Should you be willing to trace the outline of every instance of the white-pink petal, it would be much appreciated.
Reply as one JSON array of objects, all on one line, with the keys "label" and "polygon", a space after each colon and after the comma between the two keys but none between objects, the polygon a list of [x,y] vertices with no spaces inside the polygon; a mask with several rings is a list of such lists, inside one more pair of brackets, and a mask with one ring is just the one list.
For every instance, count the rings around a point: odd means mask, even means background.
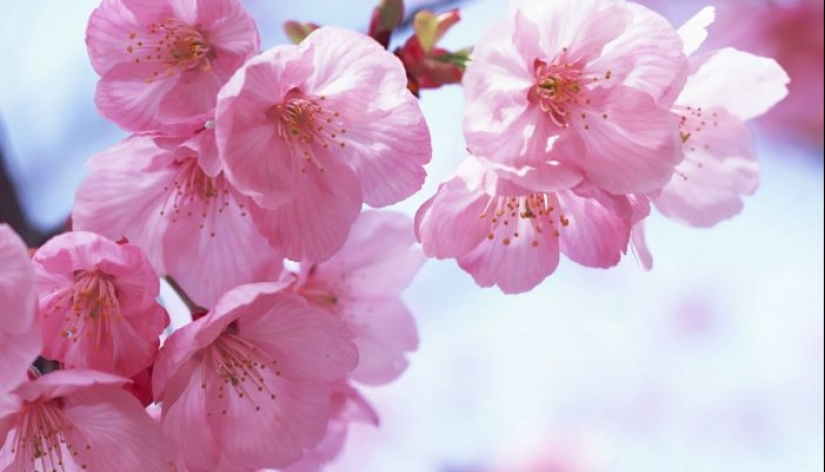
[{"label": "white-pink petal", "polygon": [[691,74],[684,90],[677,100],[678,105],[708,108],[715,107],[725,108],[728,112],[742,120],[747,120],[763,114],[787,95],[787,85],[790,80],[784,70],[772,59],[758,56],[731,48],[725,48],[691,58]]}]

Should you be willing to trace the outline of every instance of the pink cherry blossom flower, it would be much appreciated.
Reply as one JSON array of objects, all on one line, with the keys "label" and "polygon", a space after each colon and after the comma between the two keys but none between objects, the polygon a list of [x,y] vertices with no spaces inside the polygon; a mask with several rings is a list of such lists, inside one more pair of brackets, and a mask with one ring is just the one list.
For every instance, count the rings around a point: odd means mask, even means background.
[{"label": "pink cherry blossom flower", "polygon": [[586,266],[607,268],[616,265],[627,249],[631,228],[649,213],[647,199],[629,196],[614,196],[592,186],[581,184],[573,188],[544,193],[526,189],[498,177],[492,169],[483,167],[482,162],[470,156],[462,165],[454,178],[441,185],[435,196],[423,204],[416,216],[416,231],[426,254],[438,258],[456,258],[461,267],[472,275],[481,287],[496,285],[505,293],[524,292],[534,287],[556,269],[562,252],[574,261]]},{"label": "pink cherry blossom flower", "polygon": [[175,137],[136,135],[91,158],[87,163],[93,172],[79,186],[73,213],[74,228],[95,231],[114,239],[124,237],[144,248],[157,271],[173,278],[193,302],[204,307],[212,306],[224,292],[239,285],[275,279],[282,269],[282,259],[257,228],[249,212],[255,202],[237,191],[226,179],[221,170],[214,141],[214,131],[207,128],[187,136]]},{"label": "pink cherry blossom flower", "polygon": [[42,341],[38,325],[35,321],[34,271],[24,243],[14,231],[6,224],[0,224],[0,307],[0,381],[0,398],[25,379],[27,370],[40,353]]},{"label": "pink cherry blossom flower", "polygon": [[[679,117],[679,129],[684,159],[677,167],[673,178],[652,201],[658,210],[673,220],[692,226],[703,227],[711,226],[740,212],[743,204],[740,196],[752,194],[758,185],[758,170],[752,136],[744,122],[763,114],[787,95],[788,77],[782,68],[772,59],[760,57],[730,48],[726,48],[694,56],[690,58],[691,71],[685,87],[673,108],[673,113]],[[712,20],[712,10],[705,9],[679,30],[689,46],[688,54],[698,48],[705,36],[704,29]]]},{"label": "pink cherry blossom flower", "polygon": [[207,315],[177,330],[167,339],[156,361],[153,379],[155,397],[165,405],[162,421],[164,430],[190,472],[249,470],[268,467],[284,467],[301,458],[302,450],[316,446],[324,436],[330,413],[330,400],[334,382],[344,378],[357,364],[358,352],[344,323],[324,311],[312,307],[298,295],[279,292],[287,283],[263,283],[238,287],[224,295]]},{"label": "pink cherry blossom flower", "polygon": [[686,79],[687,65],[680,38],[664,18],[639,5],[616,0],[565,0],[538,2],[514,1],[510,18],[493,25],[477,44],[464,77],[466,100],[464,130],[470,153],[516,169],[539,169],[546,166],[551,153],[562,163],[581,170],[588,181],[600,188],[617,195],[655,190],[667,183],[680,157],[678,143],[672,133],[674,119],[668,111]]},{"label": "pink cherry blossom flower", "polygon": [[34,257],[38,303],[38,317],[44,338],[43,355],[70,368],[87,368],[129,377],[137,374],[152,364],[159,346],[159,335],[169,323],[167,312],[156,302],[159,292],[159,279],[140,247],[127,243],[118,244],[95,233],[76,231],[56,236],[39,248]]},{"label": "pink cherry blossom flower", "polygon": [[347,241],[338,254],[323,263],[302,263],[300,279],[294,290],[316,306],[324,309],[343,319],[354,334],[354,341],[359,350],[359,365],[349,378],[371,385],[387,383],[398,377],[409,365],[405,355],[418,347],[418,338],[414,320],[408,309],[400,298],[400,293],[410,282],[424,261],[423,253],[416,244],[412,221],[399,213],[369,211],[363,213],[355,223]]},{"label": "pink cherry blossom flower", "polygon": [[382,206],[402,200],[420,188],[426,175],[423,166],[431,157],[430,135],[417,101],[406,88],[406,75],[399,60],[366,36],[339,28],[325,27],[312,32],[300,45],[275,47],[248,61],[220,92],[216,120],[217,142],[227,179],[268,211],[252,213],[272,243],[293,260],[309,259],[315,261],[328,259],[342,246],[363,202],[373,206]]},{"label": "pink cherry blossom flower", "polygon": [[21,385],[15,390],[16,408],[0,416],[0,470],[28,472],[41,471],[104,471],[127,470],[137,472],[155,472],[169,470],[169,454],[161,430],[134,398],[122,389],[125,379],[97,372],[77,369],[53,372]]},{"label": "pink cherry blossom flower", "polygon": [[101,78],[94,99],[102,114],[122,127],[134,131],[149,131],[209,112],[214,108],[218,91],[236,69],[259,50],[259,38],[254,21],[237,0],[200,0],[189,2],[166,0],[104,0],[89,19],[86,40],[92,65]]}]

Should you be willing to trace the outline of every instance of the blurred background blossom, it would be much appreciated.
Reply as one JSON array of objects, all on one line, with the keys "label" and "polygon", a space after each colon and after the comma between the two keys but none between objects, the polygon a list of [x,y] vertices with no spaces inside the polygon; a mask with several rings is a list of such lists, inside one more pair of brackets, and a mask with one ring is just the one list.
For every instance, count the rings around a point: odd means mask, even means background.
[{"label": "blurred background blossom", "polygon": [[[707,47],[731,46],[776,58],[791,75],[790,96],[754,126],[762,174],[761,187],[737,217],[710,230],[687,229],[658,216],[648,219],[647,232],[655,267],[647,274],[629,257],[614,270],[596,271],[564,262],[555,275],[527,295],[505,296],[497,290],[481,290],[451,261],[429,261],[404,295],[419,324],[421,343],[408,371],[394,385],[366,390],[383,420],[380,428],[354,425],[343,455],[328,468],[332,471],[457,472],[774,472],[823,470],[823,425],[823,247],[823,19],[821,1],[721,1]],[[96,78],[86,55],[83,31],[97,0],[27,2],[0,0],[0,142],[5,166],[34,230],[47,232],[64,225],[87,158],[126,136],[97,113],[92,102]],[[422,104],[432,130],[434,155],[423,191],[394,208],[412,215],[465,156],[460,126],[464,98],[459,87],[422,92]],[[366,30],[373,0],[314,0],[310,2],[248,1],[266,47],[288,42],[279,25],[289,19]],[[463,19],[440,42],[445,48],[458,49],[474,43],[486,26],[506,12],[505,0],[469,0],[460,4]],[[704,2],[650,2],[678,25],[702,7]],[[11,214],[13,202],[4,194],[1,215]],[[410,11],[429,4],[419,0],[408,3]],[[438,2],[441,10],[456,6],[456,2]],[[408,31],[392,38],[401,45]]]}]

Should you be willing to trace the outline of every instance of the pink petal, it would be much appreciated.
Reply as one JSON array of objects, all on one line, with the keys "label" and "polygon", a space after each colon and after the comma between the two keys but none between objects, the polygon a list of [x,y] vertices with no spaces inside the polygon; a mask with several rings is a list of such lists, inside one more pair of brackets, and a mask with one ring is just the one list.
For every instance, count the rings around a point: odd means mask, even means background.
[{"label": "pink petal", "polygon": [[676,167],[676,172],[671,180],[653,201],[657,209],[670,218],[687,225],[699,227],[709,227],[740,212],[743,204],[740,196],[752,194],[756,189],[759,177],[752,137],[748,129],[740,119],[720,108],[711,108],[703,111],[703,117],[696,117],[683,107],[676,107],[677,111],[687,117],[685,128],[692,132],[683,146],[686,159]]},{"label": "pink petal", "polygon": [[126,48],[128,35],[132,32],[137,31],[140,27],[137,20],[131,10],[121,0],[103,0],[98,8],[93,11],[90,17],[86,32],[86,42],[91,63],[94,69],[98,74],[102,75],[119,63],[133,60]]},{"label": "pink petal", "polygon": [[204,201],[185,199],[178,204],[178,216],[169,227],[163,238],[163,258],[166,271],[194,302],[201,306],[210,307],[228,290],[240,285],[274,279],[282,271],[282,259],[276,250],[270,246],[255,224],[250,213],[254,203],[228,184],[222,174],[212,179],[214,190],[221,197]]},{"label": "pink petal", "polygon": [[70,370],[58,370],[42,376],[33,381],[27,382],[18,387],[15,392],[21,399],[31,402],[43,399],[51,399],[75,394],[88,388],[105,387],[115,387],[120,388],[130,380],[114,375],[86,369],[72,369]]},{"label": "pink petal", "polygon": [[[158,124],[162,123],[160,109],[162,100],[177,87],[176,78],[168,78],[147,83],[142,80],[151,76],[153,72],[145,67],[136,67],[130,63],[122,63],[116,65],[106,72],[97,85],[95,95],[95,104],[102,115],[127,130],[136,131],[156,129]],[[209,111],[205,106],[203,112]],[[140,80],[133,80],[136,76]]]},{"label": "pink petal", "polygon": [[[42,335],[36,324],[30,324],[27,330],[21,333],[10,333],[0,328],[0,346],[4,346],[0,350],[0,403],[3,396],[26,379],[28,370],[40,354],[43,343]],[[16,328],[20,325],[4,324],[4,328],[7,326]],[[3,312],[7,314],[16,312]]]},{"label": "pink petal", "polygon": [[4,223],[0,223],[0,304],[3,308],[0,324],[0,333],[15,334],[22,334],[27,332],[33,327],[35,310],[34,285],[34,273],[27,249],[24,243],[11,227]]},{"label": "pink petal", "polygon": [[90,159],[88,163],[92,171],[81,183],[77,191],[72,216],[74,229],[93,231],[115,240],[125,237],[141,246],[158,272],[164,272],[161,240],[156,235],[164,234],[169,221],[162,213],[165,187],[174,179],[175,170],[169,166],[170,156],[157,146],[151,137],[135,135]]},{"label": "pink petal", "polygon": [[[142,24],[148,24],[154,21],[167,18],[175,13],[174,8],[177,2],[173,1],[166,1],[148,2],[140,0],[117,0],[132,12],[136,19]],[[180,12],[180,8],[178,8],[176,12]]]},{"label": "pink petal", "polygon": [[[217,101],[217,92],[228,79],[231,74],[221,75],[221,72],[228,72],[220,69],[207,72],[202,71],[196,74],[182,76],[175,85],[174,90],[169,91],[158,104],[159,110],[162,114],[162,124],[182,122],[196,116],[210,116],[210,112],[215,108]],[[139,131],[147,128],[132,128]]]},{"label": "pink petal", "polygon": [[424,261],[424,257],[416,242],[412,221],[404,215],[392,212],[364,211],[354,224],[346,243],[337,254],[327,261],[317,264],[305,263],[301,265],[303,273],[308,271],[313,285],[333,289],[340,283],[344,283],[346,291],[357,298],[395,298],[410,282]]},{"label": "pink petal", "polygon": [[[252,470],[264,467],[283,467],[300,459],[303,447],[313,447],[323,438],[329,416],[329,387],[316,382],[296,381],[286,381],[276,376],[272,370],[262,372],[267,385],[278,395],[273,402],[269,392],[250,389],[249,398],[242,399],[233,394],[226,395],[222,401],[216,395],[208,398],[214,402],[209,411],[226,411],[226,415],[214,418],[212,422],[221,450],[239,470]],[[263,405],[259,411],[250,411],[249,403]]]},{"label": "pink petal", "polygon": [[[519,49],[523,56],[535,58],[546,57],[549,51],[561,52],[564,47],[570,52],[570,57],[583,61],[588,62],[599,56],[603,47],[627,29],[630,15],[623,3],[599,0],[562,0],[547,4],[521,0],[511,2],[511,6],[517,9],[514,40],[515,44],[524,43]],[[523,26],[528,23],[535,23],[539,28],[540,39],[532,46],[534,33],[523,33]]]},{"label": "pink petal", "polygon": [[[491,172],[494,178],[488,179],[488,183],[484,190],[491,194],[500,194],[519,193],[512,188],[526,189],[546,193],[572,188],[582,181],[583,177],[582,171],[568,164],[563,164],[554,160],[544,162],[534,167],[530,164],[520,168],[513,167],[488,160],[482,157],[477,157]],[[554,143],[559,141],[554,139]]]},{"label": "pink petal", "polygon": [[587,71],[603,77],[609,70],[611,79],[598,82],[601,87],[621,85],[634,88],[651,96],[657,105],[666,108],[672,105],[681,91],[687,77],[688,65],[686,58],[682,51],[683,43],[671,24],[663,17],[647,8],[633,3],[627,3],[626,8],[632,15],[632,22],[621,36],[607,45],[599,58],[587,67]]},{"label": "pink petal", "polygon": [[[561,249],[564,254],[574,261],[585,266],[606,268],[615,266],[626,252],[630,236],[630,229],[632,225],[630,204],[622,197],[615,197],[597,190],[596,195],[580,195],[573,191],[558,192],[560,210],[568,224],[562,229]],[[608,204],[623,207],[623,211],[617,211],[609,206],[602,204],[601,199],[614,200]]]},{"label": "pink petal", "polygon": [[135,398],[119,388],[101,386],[87,388],[67,398],[65,405],[65,414],[75,426],[78,433],[88,439],[90,448],[88,452],[88,470],[122,470],[126,467],[137,472],[155,472],[168,469],[170,453],[164,436],[156,422],[150,418]]},{"label": "pink petal", "polygon": [[414,99],[406,88],[407,81],[403,66],[400,61],[371,38],[355,31],[336,27],[323,27],[312,32],[300,47],[312,50],[313,74],[307,77],[306,86],[308,94],[342,98],[347,95],[358,96],[361,92],[368,95],[361,100],[354,100],[350,105],[364,111],[380,110],[389,111],[398,106]]},{"label": "pink petal", "polygon": [[[527,100],[528,92],[534,82],[533,63],[538,53],[538,31],[535,24],[518,13],[515,17],[520,29],[509,21],[497,22],[487,30],[473,51],[473,60],[468,64],[462,82],[464,87],[466,108],[463,123],[463,128],[470,152],[476,155],[494,157],[496,161],[517,168],[543,161],[548,132],[543,125],[545,120],[541,113],[530,107]],[[518,48],[529,48],[529,51],[522,51]]]},{"label": "pink petal", "polygon": [[303,42],[314,50],[314,73],[308,78],[305,93],[324,97],[326,107],[339,113],[341,124],[340,139],[346,144],[335,157],[349,163],[359,177],[365,202],[373,206],[383,206],[400,201],[420,189],[426,175],[423,166],[429,162],[432,153],[429,131],[417,100],[406,88],[407,80],[403,67],[396,57],[385,50],[372,39],[361,34],[341,28],[325,27],[315,31]]},{"label": "pink petal", "polygon": [[178,456],[190,468],[194,471],[213,471],[220,456],[220,450],[207,417],[206,397],[203,393],[201,385],[205,384],[206,378],[203,366],[195,362],[189,362],[187,371],[189,376],[178,376],[176,382],[184,384],[173,389],[181,393],[167,395],[163,410],[162,426],[167,438],[171,441]]},{"label": "pink petal", "polygon": [[[658,190],[670,179],[674,166],[681,159],[677,134],[678,124],[669,111],[656,107],[649,95],[628,87],[620,86],[609,90],[596,88],[590,96],[591,105],[585,109],[585,118],[571,122],[577,133],[568,135],[571,141],[558,144],[560,156],[581,166],[592,183],[609,192],[618,194],[639,193]],[[570,155],[563,156],[566,150],[562,146],[570,146]]]},{"label": "pink petal", "polygon": [[[554,194],[532,194],[527,190],[511,186],[520,193],[511,196],[505,195],[491,196],[481,191],[478,178],[469,190],[464,180],[457,177],[440,187],[438,195],[420,209],[416,219],[418,233],[427,254],[432,250],[443,251],[436,257],[456,257],[461,267],[472,274],[478,284],[484,286],[498,285],[506,294],[529,290],[555,270],[559,260],[559,240],[561,228],[554,212],[559,206]],[[464,165],[462,171],[473,170],[472,166]]]},{"label": "pink petal", "polygon": [[437,194],[420,208],[416,216],[416,225],[417,233],[426,254],[432,257],[443,258],[455,257],[471,250],[479,244],[487,235],[487,228],[478,223],[479,216],[484,212],[489,197],[480,190],[467,189],[461,179],[456,177],[441,186]]},{"label": "pink petal", "polygon": [[323,311],[310,306],[299,296],[288,294],[278,294],[261,299],[255,304],[255,310],[238,322],[238,329],[241,336],[263,349],[277,359],[280,371],[286,378],[331,381],[341,378],[355,368],[358,362],[358,353],[356,347],[350,340],[351,334],[342,321]]},{"label": "pink petal", "polygon": [[[493,160],[502,165],[519,171],[524,168],[541,168],[550,158],[548,150],[549,141],[556,125],[550,123],[545,113],[538,107],[527,107],[526,98],[524,107],[510,107],[500,121],[482,123],[480,119],[470,116],[470,114],[481,114],[481,110],[470,110],[469,105],[465,115],[464,128],[470,154]],[[476,131],[470,126],[485,126],[482,130]]]},{"label": "pink petal", "polygon": [[518,293],[528,291],[554,272],[559,262],[559,232],[550,225],[545,226],[541,232],[537,231],[531,220],[515,218],[513,227],[502,231],[503,233],[492,239],[485,239],[471,252],[458,257],[459,266],[472,275],[477,284],[483,287],[496,285],[505,293]]},{"label": "pink petal", "polygon": [[353,342],[359,347],[359,364],[350,376],[354,380],[367,385],[380,385],[389,383],[398,378],[406,369],[408,365],[407,354],[417,349],[419,342],[414,318],[403,302],[397,297],[384,300],[340,300],[342,317],[351,327],[354,334]]},{"label": "pink petal", "polygon": [[[742,120],[753,118],[764,113],[787,95],[787,86],[789,79],[786,73],[773,59],[757,56],[730,48],[726,48],[691,58],[691,67],[692,71],[685,89],[678,99],[677,104],[705,108],[718,107],[725,108],[728,112]],[[734,77],[734,80],[719,79],[723,77]]]},{"label": "pink petal", "polygon": [[424,256],[416,244],[411,221],[405,216],[393,213],[372,211],[362,213],[354,226],[347,242],[338,254],[328,261],[318,264],[302,263],[303,285],[296,291],[315,305],[341,317],[353,331],[361,360],[351,378],[371,384],[386,383],[397,377],[407,366],[406,353],[417,348],[418,340],[415,324],[411,315],[399,298],[401,292],[409,283],[424,261]]},{"label": "pink petal", "polygon": [[[346,146],[336,158],[342,159],[352,167],[360,181],[364,202],[374,207],[380,207],[401,201],[419,190],[423,184],[426,174],[423,166],[429,162],[432,154],[430,134],[417,100],[410,95],[403,103],[398,104],[389,112],[376,119],[370,119],[369,115],[352,114],[350,109],[341,115],[346,122]],[[335,99],[329,99],[329,103],[335,103]]]},{"label": "pink petal", "polygon": [[287,258],[298,261],[305,259],[313,261],[322,261],[331,257],[339,250],[346,240],[349,229],[359,214],[361,206],[361,195],[358,180],[352,170],[343,164],[333,160],[321,169],[309,164],[303,172],[294,171],[291,175],[292,181],[298,185],[299,190],[294,199],[273,210],[253,209],[252,215],[261,230],[272,245],[283,252]]}]

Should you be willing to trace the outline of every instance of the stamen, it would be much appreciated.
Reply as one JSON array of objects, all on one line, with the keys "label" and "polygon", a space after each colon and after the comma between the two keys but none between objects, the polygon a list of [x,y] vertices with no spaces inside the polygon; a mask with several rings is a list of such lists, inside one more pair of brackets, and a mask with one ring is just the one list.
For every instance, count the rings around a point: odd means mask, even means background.
[{"label": "stamen", "polygon": [[[539,243],[538,235],[542,233],[549,227],[556,228],[556,222],[552,216],[554,209],[549,195],[536,193],[524,196],[512,197],[503,196],[491,198],[479,218],[483,220],[489,218],[490,231],[486,239],[491,240],[496,240],[496,235],[500,236],[501,243],[508,247],[522,237],[533,238],[529,240],[531,247],[537,247]],[[571,221],[564,215],[558,216],[561,227],[567,227]],[[552,233],[559,236],[558,229]]]},{"label": "stamen", "polygon": [[[211,238],[217,236],[216,228],[218,228],[217,220],[225,212],[229,210],[234,199],[231,198],[230,187],[223,174],[213,177],[207,176],[199,166],[196,157],[177,162],[179,170],[171,184],[164,187],[164,191],[169,193],[159,213],[163,216],[168,216],[174,224],[184,218],[197,218],[201,220],[198,225],[201,230],[208,230]],[[241,216],[246,216],[247,212],[243,204],[237,204]]]},{"label": "stamen", "polygon": [[[216,391],[219,399],[225,399],[227,395],[235,394],[239,398],[247,400],[251,404],[253,411],[260,411],[262,407],[260,400],[267,398],[272,401],[277,400],[277,396],[267,383],[266,379],[262,373],[267,369],[274,369],[275,376],[281,376],[277,366],[278,361],[270,358],[256,346],[235,334],[231,325],[226,332],[219,336],[213,344],[206,349],[205,356],[208,368],[217,375],[211,377],[218,380]],[[200,386],[205,390],[208,384],[204,383]],[[222,409],[219,414],[226,414],[226,410]],[[208,412],[209,416],[214,413]]]},{"label": "stamen", "polygon": [[45,317],[56,315],[63,318],[60,332],[60,336],[75,343],[82,341],[92,343],[93,352],[99,352],[104,343],[113,338],[114,324],[123,321],[117,290],[114,277],[95,269],[93,270],[80,270],[75,272],[73,284],[51,299],[46,309]]},{"label": "stamen", "polygon": [[[87,465],[78,461],[78,445],[71,442],[72,438],[77,438],[77,434],[68,434],[73,431],[74,427],[62,411],[62,400],[56,399],[48,401],[38,401],[27,404],[21,414],[19,426],[11,448],[11,454],[25,457],[33,470],[62,471],[82,469],[86,469]],[[84,450],[91,450],[91,444],[84,444]]]},{"label": "stamen", "polygon": [[[347,131],[346,125],[341,119],[339,113],[329,107],[324,96],[316,97],[305,96],[299,88],[293,88],[285,96],[282,102],[274,106],[267,112],[267,116],[277,127],[278,136],[286,141],[291,155],[317,167],[320,172],[324,172],[324,166],[318,158],[316,153],[325,151],[334,147],[345,148],[347,144],[342,139]],[[302,172],[307,170],[303,167]]]},{"label": "stamen", "polygon": [[[591,101],[587,96],[592,85],[583,85],[596,83],[601,77],[590,74],[585,74],[579,61],[570,60],[567,48],[563,48],[561,53],[550,62],[540,59],[534,60],[534,73],[536,81],[528,92],[528,101],[532,104],[539,106],[547,115],[554,124],[562,128],[569,127],[571,116],[579,116],[582,120],[586,119],[586,113],[575,113],[584,107],[584,112]],[[605,80],[610,78],[612,74],[610,70],[602,76]],[[601,113],[602,119],[608,119],[608,115]],[[584,125],[584,129],[589,129],[589,125]]]},{"label": "stamen", "polygon": [[211,63],[215,58],[215,51],[211,46],[203,33],[194,27],[174,18],[170,18],[158,23],[152,23],[147,30],[141,33],[133,32],[128,35],[130,43],[126,47],[127,52],[136,56],[135,64],[143,62],[154,65],[154,70],[143,80],[147,83],[151,83],[156,80],[195,70],[208,71],[212,69]]}]

